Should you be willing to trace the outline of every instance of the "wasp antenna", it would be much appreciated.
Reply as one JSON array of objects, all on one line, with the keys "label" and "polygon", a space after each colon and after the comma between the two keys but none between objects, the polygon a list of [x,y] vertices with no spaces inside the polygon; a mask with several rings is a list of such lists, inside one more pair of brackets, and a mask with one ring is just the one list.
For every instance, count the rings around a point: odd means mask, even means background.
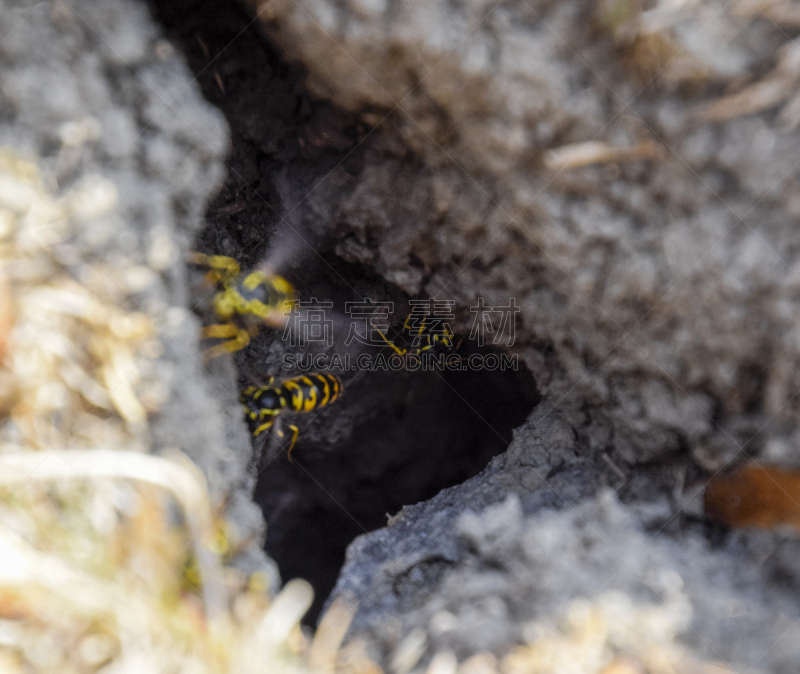
[{"label": "wasp antenna", "polygon": [[402,356],[408,353],[407,349],[402,350],[393,343],[384,333],[384,332],[374,326],[370,320],[370,325],[393,350],[398,354]]},{"label": "wasp antenna", "polygon": [[187,254],[187,263],[200,266],[209,266],[208,261],[208,256],[202,253],[195,251],[189,251]]}]

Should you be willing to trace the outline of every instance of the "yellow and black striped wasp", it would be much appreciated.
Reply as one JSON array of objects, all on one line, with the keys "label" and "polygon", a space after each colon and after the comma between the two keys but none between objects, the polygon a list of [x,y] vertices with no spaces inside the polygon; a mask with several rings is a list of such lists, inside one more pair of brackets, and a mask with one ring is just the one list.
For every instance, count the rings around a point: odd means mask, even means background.
[{"label": "yellow and black striped wasp", "polygon": [[213,297],[213,309],[219,323],[204,326],[201,337],[227,340],[206,350],[205,355],[206,360],[237,351],[246,347],[262,325],[280,328],[284,326],[295,295],[293,286],[281,276],[266,269],[256,269],[242,274],[238,261],[230,257],[190,252],[189,263],[208,268],[206,278],[218,287]]},{"label": "yellow and black striped wasp", "polygon": [[411,347],[401,348],[393,341],[388,338],[381,330],[374,328],[389,346],[400,356],[412,355],[419,356],[423,353],[438,347],[451,351],[454,347],[453,341],[454,335],[448,324],[436,319],[425,316],[420,317],[413,312],[406,317],[403,326],[403,330],[411,339]]},{"label": "yellow and black striped wasp", "polygon": [[285,268],[288,262],[313,249],[308,240],[314,238],[304,223],[300,206],[303,200],[298,200],[299,189],[286,174],[281,174],[275,177],[275,185],[285,211],[270,238],[269,251],[253,270],[243,272],[240,263],[231,257],[193,252],[189,254],[189,263],[207,269],[206,279],[218,288],[213,296],[213,313],[217,322],[204,326],[202,338],[226,340],[206,350],[206,361],[245,348],[264,326],[281,329],[286,326],[296,299],[295,290],[290,282],[276,270]]},{"label": "yellow and black striped wasp", "polygon": [[[286,379],[278,384],[274,384],[274,377],[270,379],[269,384],[261,387],[249,386],[241,391],[240,400],[243,406],[246,420],[253,438],[273,428],[281,439],[284,434],[280,427],[281,415],[287,413],[306,413],[329,404],[336,400],[343,392],[343,385],[338,376],[330,373],[311,373]],[[294,433],[287,454],[291,462],[291,452],[296,442],[299,432],[298,426],[289,423],[289,429]]]}]

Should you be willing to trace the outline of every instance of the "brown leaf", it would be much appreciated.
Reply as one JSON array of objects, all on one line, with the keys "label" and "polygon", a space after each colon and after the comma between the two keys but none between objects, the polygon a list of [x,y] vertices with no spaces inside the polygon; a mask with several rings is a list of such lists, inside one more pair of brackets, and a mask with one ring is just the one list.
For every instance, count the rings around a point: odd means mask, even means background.
[{"label": "brown leaf", "polygon": [[732,473],[715,477],[707,485],[705,495],[705,511],[708,516],[734,526],[770,529],[782,526],[790,526],[800,531],[800,472],[781,469],[773,466],[764,466],[748,465]]}]

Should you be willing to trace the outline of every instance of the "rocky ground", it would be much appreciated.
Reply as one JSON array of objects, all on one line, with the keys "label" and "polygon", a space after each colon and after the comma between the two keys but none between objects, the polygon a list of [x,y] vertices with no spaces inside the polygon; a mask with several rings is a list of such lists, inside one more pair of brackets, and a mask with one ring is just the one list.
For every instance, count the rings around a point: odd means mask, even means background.
[{"label": "rocky ground", "polygon": [[[164,349],[150,375],[166,392],[150,414],[153,448],[180,447],[201,465],[244,546],[234,563],[246,569],[269,568],[257,549],[263,530],[252,492],[267,522],[266,548],[285,578],[308,577],[318,589],[316,613],[330,591],[359,603],[350,635],[363,635],[376,656],[399,673],[421,665],[448,668],[448,651],[484,670],[567,671],[602,671],[711,671],[703,662],[727,662],[734,671],[796,672],[800,664],[797,541],[793,530],[746,532],[712,522],[703,515],[703,484],[719,471],[753,459],[792,469],[798,465],[797,172],[800,74],[792,3],[662,3],[644,10],[635,2],[392,2],[301,0],[257,3],[155,2],[150,6],[123,0],[112,3],[17,3],[3,12],[0,144],[34,158],[64,191],[100,175],[117,188],[119,208],[69,240],[80,261],[95,260],[126,285],[132,306],[153,317]],[[234,256],[247,267],[269,257],[305,297],[343,304],[364,297],[396,303],[395,330],[414,297],[454,300],[453,328],[469,354],[474,303],[505,304],[513,297],[520,310],[513,346],[500,345],[526,365],[517,373],[346,372],[343,400],[302,420],[294,464],[250,448],[236,400],[237,377],[227,357],[203,369],[197,337],[209,291],[183,261],[189,248]],[[265,329],[235,360],[239,384],[281,372],[285,356],[306,350]],[[592,669],[591,649],[612,655]],[[347,353],[340,337],[331,351]]]}]

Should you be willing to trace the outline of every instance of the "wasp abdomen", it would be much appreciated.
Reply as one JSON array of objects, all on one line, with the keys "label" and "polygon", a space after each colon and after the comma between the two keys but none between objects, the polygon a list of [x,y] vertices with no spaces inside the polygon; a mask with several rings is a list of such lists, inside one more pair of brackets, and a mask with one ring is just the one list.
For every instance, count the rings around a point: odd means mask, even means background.
[{"label": "wasp abdomen", "polygon": [[338,398],[342,390],[342,382],[336,375],[325,373],[313,373],[313,374],[297,376],[283,382],[282,391],[287,398],[291,409],[295,412],[307,412],[319,407],[325,406]]},{"label": "wasp abdomen", "polygon": [[291,378],[284,381],[279,385],[270,385],[262,387],[248,387],[242,390],[240,398],[251,434],[256,437],[273,426],[277,420],[279,414],[286,410],[296,413],[308,412],[331,403],[341,395],[343,384],[337,376],[329,373],[312,373]]}]

